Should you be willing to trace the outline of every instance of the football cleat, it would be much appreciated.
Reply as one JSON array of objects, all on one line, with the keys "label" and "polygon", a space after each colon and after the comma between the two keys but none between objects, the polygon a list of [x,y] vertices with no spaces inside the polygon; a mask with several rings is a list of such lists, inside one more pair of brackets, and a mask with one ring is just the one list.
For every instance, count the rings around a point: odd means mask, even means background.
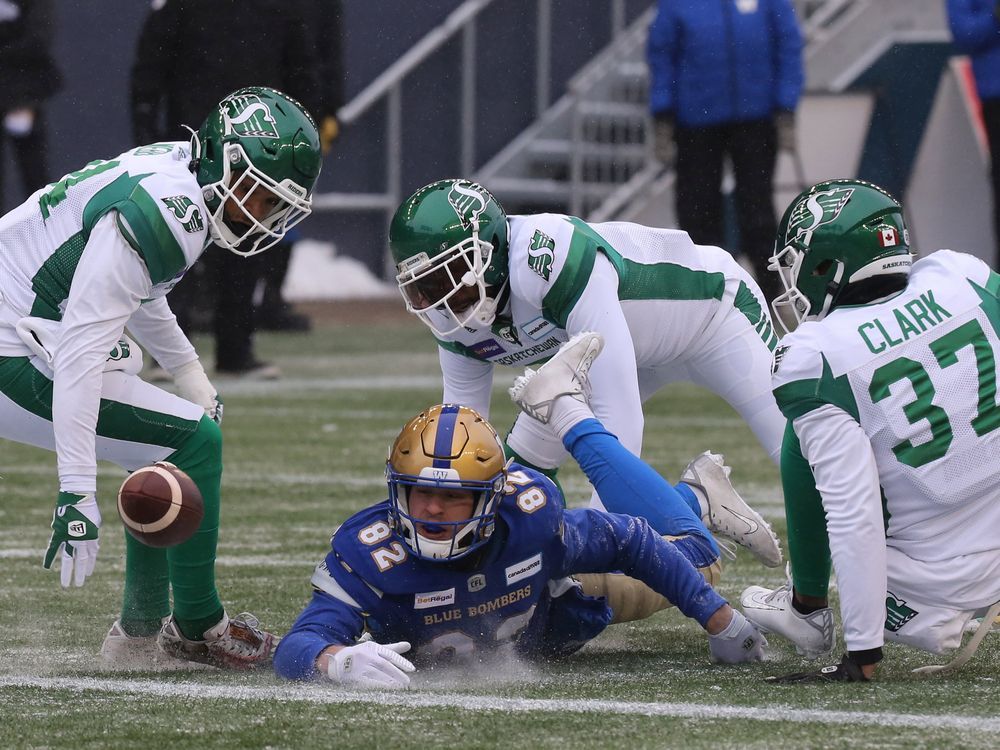
[{"label": "football cleat", "polygon": [[225,614],[220,622],[205,632],[203,640],[189,640],[182,634],[173,616],[165,623],[158,636],[159,647],[168,655],[180,659],[205,664],[223,669],[238,670],[248,670],[270,666],[275,648],[280,640],[277,636],[259,629],[257,618],[248,613],[243,613],[232,619]]},{"label": "football cleat", "polygon": [[509,390],[510,397],[525,413],[544,424],[549,423],[554,402],[561,396],[569,396],[585,404],[589,403],[590,388],[588,376],[589,370],[604,345],[602,334],[591,332],[582,332],[574,336],[561,346],[557,353],[536,371],[528,368],[523,376],[519,376]]},{"label": "football cleat", "polygon": [[743,500],[733,487],[729,478],[731,468],[725,465],[723,456],[706,451],[691,461],[681,474],[680,481],[700,491],[696,492],[701,508],[702,520],[710,531],[733,541],[749,550],[767,567],[778,567],[782,562],[782,555],[778,539],[767,522]]},{"label": "football cleat", "polygon": [[759,586],[750,586],[742,592],[740,600],[745,616],[762,631],[780,635],[792,641],[798,654],[811,659],[827,655],[834,650],[835,642],[835,630],[832,609],[827,607],[803,616],[792,605],[792,589],[790,582],[774,590]]},{"label": "football cleat", "polygon": [[102,644],[99,655],[105,666],[110,669],[123,671],[188,669],[199,666],[172,658],[160,649],[157,642],[157,635],[145,636],[130,636],[122,629],[120,620],[116,620],[109,630]]}]

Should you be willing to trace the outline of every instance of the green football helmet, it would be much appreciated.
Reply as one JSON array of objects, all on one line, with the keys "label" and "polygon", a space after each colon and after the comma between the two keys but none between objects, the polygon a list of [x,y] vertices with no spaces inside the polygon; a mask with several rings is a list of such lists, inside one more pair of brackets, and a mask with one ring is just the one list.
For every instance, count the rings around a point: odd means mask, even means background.
[{"label": "green football helmet", "polygon": [[[240,255],[254,255],[272,246],[311,212],[311,195],[322,165],[320,140],[314,120],[301,104],[277,90],[264,87],[251,87],[238,90],[227,96],[206,119],[197,133],[192,134],[192,168],[202,189],[208,212],[210,233],[214,242]],[[269,212],[255,217],[252,210],[261,198],[260,190],[268,192],[265,197]]]},{"label": "green football helmet", "polygon": [[772,306],[780,324],[785,327],[784,309],[789,311],[797,324],[807,320],[820,320],[839,305],[872,303],[893,295],[904,288],[913,260],[901,205],[881,187],[859,180],[840,179],[821,182],[800,193],[787,208],[780,222],[769,270],[779,273],[785,292],[774,299]]},{"label": "green football helmet", "polygon": [[392,219],[389,232],[389,245],[397,270],[396,280],[409,312],[414,313],[439,336],[445,336],[461,328],[480,328],[492,325],[505,294],[509,277],[508,262],[508,227],[506,213],[493,195],[480,185],[465,179],[448,179],[432,183],[416,191],[399,206]]}]

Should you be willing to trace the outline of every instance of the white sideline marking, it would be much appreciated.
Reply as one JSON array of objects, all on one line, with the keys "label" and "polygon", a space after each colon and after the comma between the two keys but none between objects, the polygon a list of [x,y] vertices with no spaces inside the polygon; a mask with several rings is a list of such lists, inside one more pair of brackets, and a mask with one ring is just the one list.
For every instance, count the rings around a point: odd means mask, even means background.
[{"label": "white sideline marking", "polygon": [[409,691],[398,692],[346,691],[318,685],[261,686],[211,685],[143,680],[102,679],[85,677],[65,678],[8,675],[0,677],[0,687],[32,687],[49,690],[63,690],[132,694],[145,696],[298,702],[329,705],[358,703],[405,707],[450,708],[473,711],[499,711],[508,713],[552,712],[597,713],[659,717],[695,718],[707,720],[727,719],[892,727],[954,729],[1000,733],[1000,719],[943,714],[895,714],[855,711],[834,711],[771,707],[760,708],[689,703],[660,703],[624,702],[590,699],[535,699]]}]

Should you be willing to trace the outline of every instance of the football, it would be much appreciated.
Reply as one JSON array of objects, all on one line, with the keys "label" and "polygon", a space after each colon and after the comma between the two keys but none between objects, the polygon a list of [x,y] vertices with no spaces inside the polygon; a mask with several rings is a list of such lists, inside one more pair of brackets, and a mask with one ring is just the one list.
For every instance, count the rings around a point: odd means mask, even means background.
[{"label": "football", "polygon": [[118,510],[127,532],[139,541],[151,547],[162,548],[174,546],[188,540],[198,528],[204,516],[203,497],[194,482],[185,472],[168,462],[157,462],[132,472],[123,483],[118,494]]}]

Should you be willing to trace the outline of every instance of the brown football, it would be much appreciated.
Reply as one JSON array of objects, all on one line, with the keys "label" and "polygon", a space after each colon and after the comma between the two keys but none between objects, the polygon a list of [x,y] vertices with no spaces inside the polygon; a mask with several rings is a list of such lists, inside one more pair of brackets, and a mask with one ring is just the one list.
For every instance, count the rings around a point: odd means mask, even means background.
[{"label": "brown football", "polygon": [[151,547],[162,548],[174,546],[188,540],[198,528],[204,516],[204,507],[201,493],[193,481],[185,472],[168,462],[157,462],[133,472],[123,483],[118,494],[118,511],[128,533],[141,542]]}]

